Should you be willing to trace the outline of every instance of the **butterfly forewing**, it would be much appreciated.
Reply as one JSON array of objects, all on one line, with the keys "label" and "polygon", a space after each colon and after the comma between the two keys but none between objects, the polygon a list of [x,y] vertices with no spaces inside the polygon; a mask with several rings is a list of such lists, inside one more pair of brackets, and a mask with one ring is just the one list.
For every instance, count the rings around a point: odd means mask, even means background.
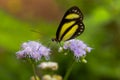
[{"label": "butterfly forewing", "polygon": [[65,14],[63,18],[64,19],[70,19],[68,20],[73,19],[78,19],[79,18],[82,22],[83,18],[83,15],[79,8],[75,6],[74,6],[70,8]]},{"label": "butterfly forewing", "polygon": [[67,11],[63,17],[63,18],[57,30],[56,35],[56,41],[60,42],[61,40],[65,41],[76,37],[81,34],[84,30],[84,25],[82,21],[83,19],[83,15],[79,8],[75,6],[73,7],[72,7]]},{"label": "butterfly forewing", "polygon": [[66,41],[64,40],[68,40],[72,38],[73,35],[74,37],[74,32],[76,32],[76,30],[77,30],[79,26],[78,25],[74,25],[74,26],[67,30],[66,33],[65,32],[61,38],[61,40]]}]

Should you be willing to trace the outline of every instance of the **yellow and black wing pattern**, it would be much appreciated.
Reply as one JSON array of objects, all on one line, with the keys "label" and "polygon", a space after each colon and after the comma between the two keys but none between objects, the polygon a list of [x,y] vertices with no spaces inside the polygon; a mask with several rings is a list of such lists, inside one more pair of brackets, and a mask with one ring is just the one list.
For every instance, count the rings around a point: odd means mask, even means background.
[{"label": "yellow and black wing pattern", "polygon": [[83,15],[79,8],[76,6],[74,6],[69,9],[68,10],[63,17],[63,18],[57,30],[56,34],[56,38],[54,40],[58,42],[63,41],[69,40],[74,38],[78,36],[83,32],[85,28],[83,22],[82,23],[83,19]]}]

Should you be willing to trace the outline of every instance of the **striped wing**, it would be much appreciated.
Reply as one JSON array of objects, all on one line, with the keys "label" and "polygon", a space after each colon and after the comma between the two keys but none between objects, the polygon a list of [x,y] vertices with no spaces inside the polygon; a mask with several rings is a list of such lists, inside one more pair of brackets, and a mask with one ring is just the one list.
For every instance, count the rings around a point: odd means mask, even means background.
[{"label": "striped wing", "polygon": [[82,21],[83,19],[83,15],[79,8],[75,6],[73,7],[72,7],[67,11],[63,17],[63,18],[57,30],[56,35],[56,41],[60,42],[61,41],[63,40],[64,41],[74,38],[80,35],[84,30],[84,25]]}]

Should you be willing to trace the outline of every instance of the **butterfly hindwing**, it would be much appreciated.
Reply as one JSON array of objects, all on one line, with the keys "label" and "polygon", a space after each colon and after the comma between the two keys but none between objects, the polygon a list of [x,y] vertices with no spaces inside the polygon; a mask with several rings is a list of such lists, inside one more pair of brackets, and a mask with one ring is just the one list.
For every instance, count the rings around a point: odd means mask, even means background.
[{"label": "butterfly hindwing", "polygon": [[83,33],[83,32],[85,28],[83,22],[81,22],[81,21],[76,24],[79,26],[75,33],[73,35],[70,39],[72,39],[78,36]]},{"label": "butterfly hindwing", "polygon": [[84,30],[84,25],[82,21],[83,19],[83,15],[79,8],[75,6],[73,7],[72,7],[67,11],[63,17],[63,18],[57,30],[56,35],[56,41],[60,42],[61,41],[63,40],[64,41],[74,38],[80,35]]}]

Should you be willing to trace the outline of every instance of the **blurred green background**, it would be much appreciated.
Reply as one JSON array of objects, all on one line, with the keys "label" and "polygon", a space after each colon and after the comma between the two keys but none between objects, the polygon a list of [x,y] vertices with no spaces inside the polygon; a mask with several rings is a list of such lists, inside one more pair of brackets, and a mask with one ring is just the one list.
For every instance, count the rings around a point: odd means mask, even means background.
[{"label": "blurred green background", "polygon": [[[19,61],[16,57],[15,53],[20,49],[20,45],[24,42],[31,40],[38,40],[47,45],[49,41],[50,43],[51,42],[51,38],[55,37],[56,30],[65,11],[69,8],[75,5],[79,7],[84,15],[84,19],[85,29],[84,33],[80,36],[78,38],[82,40],[94,49],[92,51],[91,53],[87,55],[86,59],[89,60],[87,64],[80,63],[76,63],[69,78],[69,80],[120,80],[120,51],[119,53],[120,47],[120,0],[58,0],[5,0],[0,0],[0,80],[28,80],[31,78],[29,77],[33,75],[31,68],[32,67],[27,64]],[[69,63],[73,58],[61,55],[62,56],[58,56],[57,53],[52,59],[59,62],[59,70],[57,73],[63,76],[70,65]],[[33,30],[40,32],[38,33],[34,32]]]}]

